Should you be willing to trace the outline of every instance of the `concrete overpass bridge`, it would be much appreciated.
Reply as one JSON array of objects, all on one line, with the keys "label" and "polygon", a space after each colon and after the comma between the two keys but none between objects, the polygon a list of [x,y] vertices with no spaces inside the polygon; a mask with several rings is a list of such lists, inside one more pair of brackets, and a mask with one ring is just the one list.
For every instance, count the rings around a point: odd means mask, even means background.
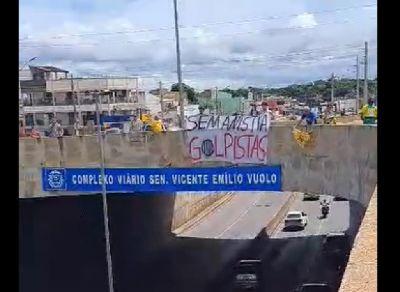
[{"label": "concrete overpass bridge", "polygon": [[[204,196],[187,192],[186,194],[153,194],[149,196],[113,194],[108,196],[112,252],[116,291],[229,291],[224,272],[238,256],[249,255],[263,257],[268,261],[284,248],[292,250],[299,244],[305,247],[318,245],[322,237],[299,239],[270,239],[261,237],[261,241],[177,237],[172,231],[227,194],[220,193]],[[99,167],[100,158],[96,136],[83,137],[67,137],[60,139],[20,139],[20,279],[21,291],[107,291],[107,282],[101,199],[101,195],[85,195],[56,192],[43,192],[41,188],[41,167]],[[277,126],[270,128],[268,164],[280,164],[282,168],[282,191],[312,192],[344,197],[351,200],[350,221],[359,217],[360,209],[367,206],[377,181],[376,126],[321,126],[315,128],[315,142],[309,148],[301,149],[291,137],[291,126]],[[147,137],[147,143],[131,142],[127,136],[110,135],[105,138],[106,167],[162,167],[171,163],[175,166],[191,167],[191,161],[185,153],[184,132],[171,132],[164,135]],[[288,286],[280,286],[276,282],[269,287],[276,291],[285,291],[297,283],[282,279],[281,283],[286,282]]]}]

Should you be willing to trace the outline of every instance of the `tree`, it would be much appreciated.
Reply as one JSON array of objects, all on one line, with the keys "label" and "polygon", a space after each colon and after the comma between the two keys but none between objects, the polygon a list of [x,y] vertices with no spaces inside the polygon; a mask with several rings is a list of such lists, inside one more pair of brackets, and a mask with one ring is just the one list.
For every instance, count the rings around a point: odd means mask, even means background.
[{"label": "tree", "polygon": [[220,91],[225,92],[226,92],[232,95],[233,98],[238,97],[245,97],[245,99],[248,95],[248,89],[244,88],[240,88],[236,90],[234,90],[229,88],[225,88]]},{"label": "tree", "polygon": [[[191,87],[183,83],[182,82],[183,92],[185,92],[188,99],[189,103],[194,104],[192,103],[197,103],[197,97],[194,89]],[[179,83],[176,83],[171,86],[171,91],[175,92],[179,92]]]}]

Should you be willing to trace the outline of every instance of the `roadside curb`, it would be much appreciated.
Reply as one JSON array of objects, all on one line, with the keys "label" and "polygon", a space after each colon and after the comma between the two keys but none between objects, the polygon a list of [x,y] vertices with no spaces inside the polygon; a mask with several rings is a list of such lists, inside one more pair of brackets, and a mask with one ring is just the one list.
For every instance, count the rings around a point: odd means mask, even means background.
[{"label": "roadside curb", "polygon": [[205,209],[193,218],[179,227],[172,231],[175,235],[178,235],[189,229],[200,222],[203,219],[219,207],[225,203],[227,203],[233,196],[234,192],[228,192],[227,194],[223,195],[223,197]]},{"label": "roadside curb", "polygon": [[296,197],[299,193],[293,193],[295,192],[291,193],[286,201],[273,217],[274,218],[270,220],[265,228],[265,231],[269,238],[273,233],[274,233],[282,220],[285,216],[294,201]]}]

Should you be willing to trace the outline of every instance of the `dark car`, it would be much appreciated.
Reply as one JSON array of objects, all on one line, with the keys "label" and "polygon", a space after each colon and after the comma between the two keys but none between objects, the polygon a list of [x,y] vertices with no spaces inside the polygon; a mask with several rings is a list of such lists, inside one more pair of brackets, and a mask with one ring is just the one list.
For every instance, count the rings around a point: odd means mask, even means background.
[{"label": "dark car", "polygon": [[304,193],[303,200],[304,201],[313,201],[318,200],[320,199],[320,195],[319,194],[311,193]]},{"label": "dark car", "polygon": [[261,260],[240,260],[235,267],[235,286],[236,290],[254,290],[258,289],[259,285],[259,280],[261,276]]},{"label": "dark car", "polygon": [[349,200],[343,197],[334,197],[334,201],[347,201]]},{"label": "dark car", "polygon": [[333,292],[333,291],[329,285],[324,283],[307,283],[309,284],[304,284],[299,287],[294,291],[296,292]]}]

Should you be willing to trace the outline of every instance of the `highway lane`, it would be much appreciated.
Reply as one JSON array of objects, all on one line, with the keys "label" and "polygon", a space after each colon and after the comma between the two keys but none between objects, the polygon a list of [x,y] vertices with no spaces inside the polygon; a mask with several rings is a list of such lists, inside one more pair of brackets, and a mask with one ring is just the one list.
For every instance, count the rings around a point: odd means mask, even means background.
[{"label": "highway lane", "polygon": [[178,235],[182,237],[211,238],[218,239],[253,239],[258,235],[261,230],[287,200],[291,193],[273,192],[236,192],[231,200],[217,209],[211,214],[205,218],[197,225]]},{"label": "highway lane", "polygon": [[[115,292],[148,291],[195,292],[232,291],[234,278],[233,267],[241,259],[257,258],[263,261],[262,291],[290,291],[301,283],[326,281],[338,285],[341,271],[336,269],[339,262],[332,262],[322,256],[321,249],[324,236],[317,232],[335,231],[346,226],[347,202],[333,202],[333,207],[328,219],[318,221],[319,211],[318,202],[302,202],[300,197],[295,202],[295,208],[305,210],[313,220],[303,233],[283,233],[279,228],[270,239],[262,230],[284,200],[284,194],[274,193],[248,193],[236,195],[230,202],[222,205],[202,221],[178,237],[170,231],[174,200],[173,196],[127,197],[116,195],[109,195],[110,226]],[[28,280],[24,275],[23,291],[107,291],[105,252],[103,240],[102,215],[101,195],[75,198],[66,197],[46,200],[45,205],[32,201],[24,201],[20,231],[32,244],[23,244],[21,251],[26,262],[19,263],[25,267],[21,274],[33,273]],[[356,231],[354,214],[359,215],[362,209],[353,204],[350,229]],[[55,268],[56,260],[64,264]],[[52,222],[47,222],[47,218],[52,218]]]},{"label": "highway lane", "polygon": [[[325,198],[331,200],[331,212],[327,219],[319,219],[320,213],[319,201],[303,201],[301,196],[297,196],[290,210],[297,210],[306,212],[309,217],[309,223],[304,230],[287,232],[283,231],[283,221],[278,227],[273,235],[269,239],[262,232],[256,240],[251,240],[246,247],[238,251],[226,264],[221,270],[219,274],[208,287],[207,291],[232,291],[234,287],[234,273],[232,268],[234,263],[242,259],[261,259],[263,263],[263,277],[261,284],[260,291],[291,291],[301,284],[307,282],[327,282],[336,287],[340,281],[341,270],[337,269],[338,264],[344,266],[343,259],[331,264],[322,254],[323,241],[326,233],[344,231],[349,227],[349,221],[350,211],[348,201],[332,201],[333,197],[321,196],[321,200]],[[246,227],[254,222],[250,210],[236,225],[241,228],[245,234]]]},{"label": "highway lane", "polygon": [[[320,201],[303,201],[302,196],[298,196],[292,205],[289,211],[304,211],[308,216],[308,225],[303,230],[295,231],[284,231],[284,223],[283,220],[276,230],[277,232],[272,235],[272,238],[281,238],[298,237],[322,235],[332,232],[343,232],[349,228],[350,216],[349,201],[334,201],[332,196],[320,195]],[[321,214],[320,203],[324,198],[331,202],[330,213],[327,218],[323,219],[320,218]]]}]

